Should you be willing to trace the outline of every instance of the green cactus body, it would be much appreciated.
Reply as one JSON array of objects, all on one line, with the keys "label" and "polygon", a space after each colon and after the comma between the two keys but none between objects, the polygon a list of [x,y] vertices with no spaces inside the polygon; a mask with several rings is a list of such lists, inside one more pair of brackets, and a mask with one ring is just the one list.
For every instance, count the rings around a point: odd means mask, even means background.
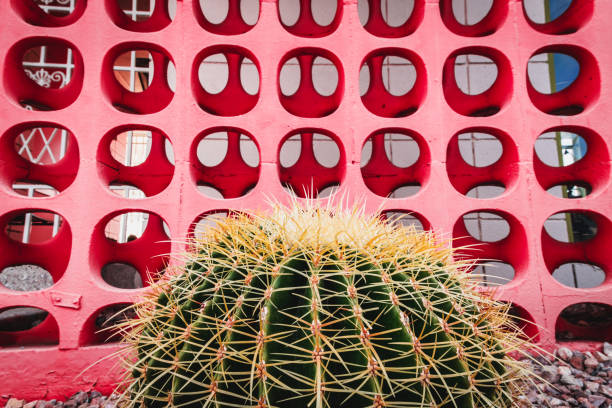
[{"label": "green cactus body", "polygon": [[521,350],[525,341],[510,329],[505,307],[474,290],[461,263],[452,263],[450,251],[436,242],[432,234],[397,227],[358,212],[306,208],[278,209],[268,217],[238,215],[222,223],[190,252],[184,271],[168,279],[138,306],[139,319],[132,323],[128,339],[131,370],[126,391],[133,406],[158,407],[459,407],[514,407],[524,369],[506,355],[507,351]]}]

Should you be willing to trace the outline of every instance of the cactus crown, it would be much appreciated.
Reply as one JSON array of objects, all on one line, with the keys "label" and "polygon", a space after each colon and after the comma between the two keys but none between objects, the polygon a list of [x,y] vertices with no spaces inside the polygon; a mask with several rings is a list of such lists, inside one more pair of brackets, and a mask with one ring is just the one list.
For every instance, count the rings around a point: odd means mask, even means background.
[{"label": "cactus crown", "polygon": [[126,323],[127,361],[131,368],[124,383],[130,406],[169,407],[497,407],[518,406],[517,398],[527,371],[506,354],[525,350],[526,342],[507,315],[508,306],[478,292],[465,271],[468,264],[452,262],[450,249],[429,233],[400,227],[365,214],[362,208],[319,208],[311,204],[286,208],[279,205],[268,216],[237,214],[219,223],[190,252],[180,274],[173,274],[162,282],[136,307],[139,318]]}]

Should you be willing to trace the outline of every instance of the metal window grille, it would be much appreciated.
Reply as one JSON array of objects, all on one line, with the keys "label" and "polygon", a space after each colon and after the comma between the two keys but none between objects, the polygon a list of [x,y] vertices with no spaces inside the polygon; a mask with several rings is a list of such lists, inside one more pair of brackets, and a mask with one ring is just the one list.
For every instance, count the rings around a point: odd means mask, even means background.
[{"label": "metal window grille", "polygon": [[142,21],[148,19],[152,14],[154,10],[155,6],[155,0],[123,0],[118,3],[120,7],[124,13],[130,17],[134,21]]},{"label": "metal window grille", "polygon": [[[153,73],[154,67],[153,60],[149,52],[145,50],[133,50],[129,52],[129,65],[122,65],[124,58],[120,57],[113,66],[113,69],[117,75],[116,76],[124,87],[132,92],[140,92],[148,88],[152,81],[154,72]],[[127,73],[127,82],[126,77],[125,73]]]},{"label": "metal window grille", "polygon": [[36,4],[47,14],[62,15],[69,15],[74,11],[75,5],[76,0],[35,0]]},{"label": "metal window grille", "polygon": [[47,46],[42,46],[29,50],[25,56],[22,65],[28,77],[34,81],[39,85],[46,88],[61,88],[65,86],[69,83],[75,66],[74,64],[73,53],[70,48],[66,48],[66,58],[65,62],[48,61],[48,50]]}]

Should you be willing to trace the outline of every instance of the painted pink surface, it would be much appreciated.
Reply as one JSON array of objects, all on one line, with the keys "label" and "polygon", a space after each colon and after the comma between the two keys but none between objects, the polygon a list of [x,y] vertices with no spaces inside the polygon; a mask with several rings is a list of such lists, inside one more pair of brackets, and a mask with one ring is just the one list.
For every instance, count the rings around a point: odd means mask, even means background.
[{"label": "painted pink surface", "polygon": [[[33,330],[4,336],[0,346],[0,395],[24,398],[62,398],[83,387],[109,391],[119,375],[114,358],[90,365],[117,350],[117,345],[98,345],[102,339],[92,330],[96,312],[109,305],[133,302],[143,291],[112,288],[101,279],[100,268],[108,262],[127,261],[142,271],[163,269],[164,257],[155,256],[183,250],[181,242],[203,213],[228,209],[242,211],[265,208],[269,196],[286,202],[289,198],[281,183],[287,183],[299,192],[311,186],[317,191],[339,181],[339,193],[366,200],[369,210],[409,210],[434,230],[459,238],[468,235],[460,218],[468,212],[484,210],[506,216],[511,234],[502,241],[482,245],[477,257],[501,259],[515,266],[516,279],[495,291],[498,298],[516,304],[520,315],[534,320],[527,333],[537,334],[542,347],[554,348],[557,317],[564,308],[579,301],[612,304],[610,214],[612,191],[609,186],[612,97],[612,54],[607,39],[612,38],[612,2],[574,1],[587,6],[571,9],[558,24],[538,26],[526,20],[520,1],[497,1],[489,17],[469,28],[453,23],[449,0],[431,1],[417,0],[413,16],[396,30],[385,26],[375,10],[365,30],[358,20],[357,1],[343,1],[330,29],[323,29],[306,20],[286,30],[279,21],[276,1],[262,1],[259,21],[252,29],[244,25],[230,0],[230,17],[219,26],[206,22],[195,0],[179,0],[175,20],[170,23],[159,10],[148,22],[136,23],[125,19],[110,1],[89,1],[66,20],[48,19],[26,0],[0,1],[0,55],[3,62],[0,68],[0,219],[5,219],[22,210],[45,209],[61,214],[65,222],[57,236],[40,248],[0,238],[0,266],[18,263],[41,263],[57,280],[51,288],[34,292],[16,292],[0,287],[0,309],[28,305],[48,311],[51,317]],[[40,43],[68,43],[75,51],[75,72],[70,84],[60,90],[35,87],[22,71],[20,55],[28,48]],[[42,170],[18,158],[10,142],[24,127],[42,124],[64,127],[74,135],[74,146],[60,163]],[[563,92],[550,96],[534,93],[527,77],[527,60],[541,50],[570,52],[582,65],[581,77]],[[590,153],[572,168],[550,169],[534,160],[533,143],[538,135],[549,129],[586,129]],[[174,62],[177,73],[176,93],[171,90],[162,75],[156,75],[149,89],[137,94],[126,91],[113,77],[112,61],[128,49],[148,49],[153,55],[156,73],[165,72],[164,57]],[[281,96],[278,80],[281,64],[293,56],[306,68],[318,54],[336,64],[340,85],[331,96],[318,95],[310,83],[303,83],[292,97]],[[415,62],[418,77],[414,88],[403,98],[385,94],[381,79],[373,73],[370,90],[360,98],[357,78],[363,61],[376,68],[384,55],[401,55]],[[498,62],[498,82],[482,95],[468,96],[452,85],[452,62],[456,55],[476,51]],[[113,160],[103,146],[127,125],[154,130],[152,153],[142,167],[107,169],[105,165]],[[475,171],[458,160],[455,134],[474,128],[488,129],[500,138],[505,150],[500,162]],[[547,238],[542,231],[544,221],[554,213],[570,210],[586,212],[599,222],[598,238],[585,244],[563,244]],[[609,273],[603,285],[593,289],[575,289],[563,286],[551,277],[552,267],[568,260],[597,262]],[[402,129],[421,145],[421,157],[413,167],[398,170],[387,161],[380,136],[382,129]],[[140,240],[118,245],[104,237],[103,227],[118,211],[148,211],[152,221]],[[199,86],[197,67],[202,58],[221,51],[227,55],[231,78],[225,91],[212,97]],[[229,154],[218,170],[209,170],[197,161],[196,142],[204,135],[220,129],[230,130]],[[27,199],[11,191],[12,181],[51,170],[62,191],[55,197],[38,200]],[[305,143],[315,131],[331,136],[340,147],[340,164],[330,169],[317,164]],[[544,189],[574,176],[591,183],[594,192],[585,199],[557,199]],[[243,57],[251,58],[260,72],[260,89],[256,97],[245,93],[233,78]],[[280,168],[278,156],[282,141],[294,134],[302,134],[303,155],[293,168]],[[258,169],[249,168],[236,154],[237,132],[251,135],[262,157]],[[504,182],[506,193],[486,201],[466,197],[463,193],[482,180]],[[112,194],[107,187],[113,179],[136,184],[151,197],[141,200],[128,200]],[[421,183],[419,194],[403,199],[384,199],[395,187],[407,183]],[[221,200],[206,197],[197,191],[196,181],[216,186],[232,198]],[[174,147],[175,165],[173,173],[162,153],[162,134],[167,135]],[[574,116],[555,116],[545,113],[567,105],[583,104],[584,112]],[[27,111],[18,102],[36,97],[56,111]],[[373,139],[372,160],[360,169],[361,147],[370,135]],[[168,224],[174,243],[158,242],[163,236],[162,219]],[[489,116],[464,116],[493,107],[499,111]],[[568,28],[579,28],[575,33],[558,36],[545,33],[565,32]],[[58,345],[28,346],[53,339]],[[588,349],[595,344],[584,342],[574,346]],[[457,243],[474,243],[465,237]]]}]

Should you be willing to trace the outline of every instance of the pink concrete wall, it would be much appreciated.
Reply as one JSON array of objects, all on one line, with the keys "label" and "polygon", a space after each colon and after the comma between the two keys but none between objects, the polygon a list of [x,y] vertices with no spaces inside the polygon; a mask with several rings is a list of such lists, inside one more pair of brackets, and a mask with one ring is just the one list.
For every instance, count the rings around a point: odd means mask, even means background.
[{"label": "pink concrete wall", "polygon": [[[13,265],[38,264],[50,272],[55,284],[43,290],[19,293],[0,286],[0,312],[18,306],[36,307],[50,313],[40,325],[25,331],[0,331],[1,394],[24,398],[61,397],[86,387],[109,391],[118,375],[112,357],[90,368],[91,364],[117,350],[118,346],[94,331],[100,310],[109,306],[132,303],[144,289],[124,290],[106,284],[100,270],[111,261],[132,264],[141,274],[162,272],[167,259],[160,255],[183,249],[180,242],[207,212],[264,208],[268,197],[289,200],[283,183],[301,194],[312,187],[314,194],[333,184],[340,184],[338,193],[365,200],[369,209],[411,211],[425,227],[459,238],[469,235],[461,216],[483,210],[505,218],[510,234],[497,242],[483,244],[476,256],[505,261],[515,269],[515,279],[495,291],[498,298],[515,304],[517,316],[535,321],[524,329],[548,349],[556,345],[555,331],[570,329],[587,340],[611,339],[612,326],[583,329],[556,322],[563,308],[582,301],[611,305],[612,231],[609,216],[612,200],[609,182],[612,93],[612,55],[607,38],[612,38],[612,2],[577,1],[557,21],[538,26],[526,19],[520,0],[496,1],[484,20],[467,27],[454,20],[449,1],[417,0],[410,18],[401,27],[386,26],[376,1],[370,1],[370,19],[364,28],[359,21],[356,1],[339,1],[336,16],[328,27],[318,26],[306,12],[293,27],[284,27],[279,20],[276,1],[261,1],[259,20],[253,28],[241,20],[237,1],[232,0],[225,23],[208,23],[195,0],[178,1],[175,19],[171,22],[161,0],[150,19],[136,23],[125,16],[112,0],[80,2],[69,17],[49,17],[27,0],[0,1],[0,56],[0,223],[2,228],[16,216],[32,210],[50,210],[65,219],[56,236],[42,244],[25,244],[0,236],[0,269]],[[580,77],[568,89],[550,96],[536,93],[527,78],[527,60],[540,51],[569,53],[581,63]],[[28,49],[43,44],[74,49],[74,68],[70,83],[59,89],[41,87],[24,74],[20,60]],[[64,159],[49,167],[29,163],[15,153],[14,140],[19,133],[34,126],[61,126],[73,134]],[[534,140],[549,129],[578,131],[589,140],[590,151],[572,167],[551,170],[534,159]],[[156,73],[166,73],[170,60],[176,68],[176,83],[172,88],[164,75],[156,75],[144,92],[130,93],[113,77],[112,64],[119,55],[134,48],[150,50]],[[493,59],[499,71],[495,83],[481,95],[465,95],[453,80],[453,58],[469,52]],[[550,239],[542,229],[546,218],[563,210],[588,214],[598,223],[597,235],[589,242],[564,244]],[[489,167],[475,168],[458,159],[455,134],[484,130],[497,136],[504,148],[501,158]],[[108,146],[116,134],[131,127],[153,131],[151,153],[141,166],[127,167],[112,159]],[[571,260],[599,264],[607,274],[603,284],[590,290],[562,286],[550,274],[557,265]],[[386,91],[379,72],[384,56],[407,57],[416,69],[416,83],[406,94],[397,96]],[[127,211],[149,212],[149,222],[141,238],[123,245],[106,238],[104,228],[113,217]],[[421,154],[415,164],[401,169],[388,162],[381,135],[389,132],[407,134],[417,142]],[[200,87],[197,68],[204,57],[222,52],[228,60],[229,80],[224,90],[215,95]],[[204,136],[220,130],[229,132],[227,156],[218,167],[206,167],[198,159],[197,145]],[[310,84],[310,66],[317,55],[333,62],[338,73],[338,87],[324,97]],[[326,135],[337,143],[341,157],[334,167],[325,167],[317,161],[310,142],[314,133]],[[29,199],[12,192],[12,182],[31,178],[54,186],[60,193],[52,198]],[[559,199],[544,190],[565,180],[588,180],[594,191],[583,199]],[[303,78],[294,95],[282,95],[278,79],[282,63],[296,56]],[[258,92],[252,95],[243,90],[238,77],[242,58],[253,60],[261,78]],[[301,156],[294,166],[287,168],[278,165],[281,142],[296,134],[301,135]],[[496,198],[481,200],[464,195],[471,186],[492,181],[504,184],[505,192]],[[116,180],[135,185],[148,195],[144,200],[128,200],[110,192],[107,185]],[[253,168],[239,155],[239,134],[253,138],[259,151],[260,163]],[[397,186],[419,186],[418,193],[405,198],[385,199]],[[370,87],[362,97],[359,91],[359,72],[364,62],[370,67]],[[224,192],[225,200],[207,197],[198,192],[198,183],[210,185]],[[360,167],[362,145],[372,135],[372,155],[366,167]],[[170,162],[164,149],[164,135],[174,146],[174,163]],[[28,102],[37,102],[34,111],[21,107]],[[476,243],[472,238],[461,238],[457,244]]]}]

